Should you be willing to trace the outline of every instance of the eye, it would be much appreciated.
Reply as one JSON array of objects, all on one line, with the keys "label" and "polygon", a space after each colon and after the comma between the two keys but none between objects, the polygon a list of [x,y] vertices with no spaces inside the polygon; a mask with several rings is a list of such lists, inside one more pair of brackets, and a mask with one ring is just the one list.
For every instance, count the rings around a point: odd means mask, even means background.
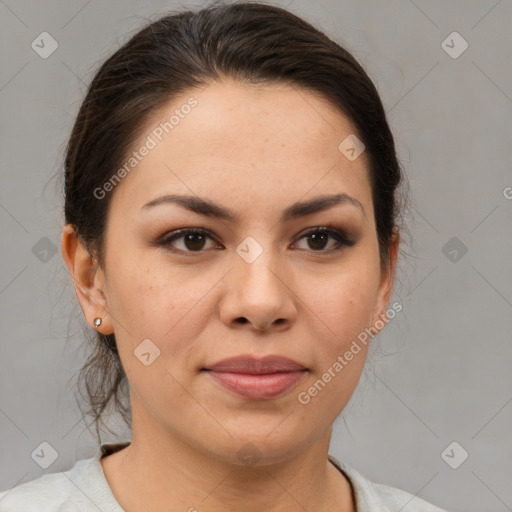
[{"label": "eye", "polygon": [[[182,252],[201,252],[205,245],[206,239],[214,240],[210,235],[208,231],[202,228],[185,228],[173,232],[163,237],[157,244],[166,247],[171,245],[171,249],[175,249]],[[181,244],[180,242],[181,247],[172,246],[173,242],[182,239]]]},{"label": "eye", "polygon": [[[314,252],[330,252],[340,250],[345,246],[352,246],[356,243],[348,239],[342,231],[327,227],[316,227],[307,231],[299,240],[308,239],[308,245],[312,248]],[[329,238],[334,239],[334,246],[326,250],[325,247]]]}]

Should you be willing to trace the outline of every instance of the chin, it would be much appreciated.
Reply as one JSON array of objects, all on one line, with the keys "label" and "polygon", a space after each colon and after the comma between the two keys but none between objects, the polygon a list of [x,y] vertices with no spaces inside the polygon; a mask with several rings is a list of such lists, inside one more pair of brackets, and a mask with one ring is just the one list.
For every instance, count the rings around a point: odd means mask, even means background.
[{"label": "chin", "polygon": [[271,427],[268,422],[262,422],[261,428],[255,429],[253,424],[252,429],[236,431],[229,430],[233,436],[226,439],[227,443],[222,446],[216,445],[213,449],[216,459],[232,464],[243,466],[264,466],[283,463],[291,459],[307,449],[315,441],[304,437],[304,430],[297,426],[296,432],[292,430],[274,429],[277,424]]}]

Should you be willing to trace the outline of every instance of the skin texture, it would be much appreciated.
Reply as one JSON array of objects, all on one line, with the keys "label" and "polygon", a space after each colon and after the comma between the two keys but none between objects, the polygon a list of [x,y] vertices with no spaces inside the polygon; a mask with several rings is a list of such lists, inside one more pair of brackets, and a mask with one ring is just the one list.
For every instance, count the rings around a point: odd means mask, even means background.
[{"label": "skin texture", "polygon": [[[356,389],[368,350],[364,347],[306,406],[297,401],[298,394],[312,386],[364,330],[374,324],[388,308],[399,240],[396,234],[388,267],[380,263],[366,153],[351,162],[337,149],[340,142],[355,131],[349,120],[320,96],[291,85],[247,85],[227,80],[182,94],[152,118],[134,149],[140,146],[152,129],[192,96],[199,102],[114,189],[109,209],[105,269],[101,269],[77,241],[71,226],[64,226],[61,248],[87,322],[92,326],[96,317],[104,319],[98,331],[115,334],[120,354],[128,378],[133,420],[132,445],[101,460],[107,480],[121,506],[128,512],[144,510],[251,511],[355,510],[349,482],[327,460],[332,425]],[[294,359],[308,369],[295,388],[272,400],[250,400],[222,388],[201,368],[228,357],[245,354],[257,355],[278,354]],[[201,196],[231,209],[241,217],[237,223],[199,215],[173,203],[140,210],[144,204],[165,193]],[[283,209],[295,202],[333,193],[346,193],[361,202],[365,212],[348,203],[283,223],[279,220]],[[338,244],[332,236],[320,244],[303,235],[308,229],[331,224],[356,243],[331,252]],[[166,247],[154,245],[163,235],[179,228],[206,228],[213,237],[188,243],[180,237]],[[264,252],[250,264],[235,251],[247,236],[254,237]],[[143,339],[150,339],[161,352],[147,367],[133,353]],[[236,454],[249,442],[260,458],[256,465],[245,465]]]}]

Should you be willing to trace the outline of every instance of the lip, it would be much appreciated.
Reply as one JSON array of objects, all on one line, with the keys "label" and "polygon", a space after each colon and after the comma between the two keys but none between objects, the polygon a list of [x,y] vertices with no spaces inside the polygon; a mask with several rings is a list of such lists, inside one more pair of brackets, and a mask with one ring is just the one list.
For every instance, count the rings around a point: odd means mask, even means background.
[{"label": "lip", "polygon": [[226,359],[202,369],[207,374],[216,382],[224,388],[244,397],[252,399],[270,399],[282,395],[294,387],[307,371],[305,367],[293,360],[282,356],[272,355],[260,358],[249,355],[244,355]]},{"label": "lip", "polygon": [[306,368],[299,363],[287,357],[276,355],[269,355],[261,358],[250,355],[244,355],[228,358],[203,368],[210,371],[237,373],[252,374],[257,375],[275,373],[288,372],[305,370]]}]

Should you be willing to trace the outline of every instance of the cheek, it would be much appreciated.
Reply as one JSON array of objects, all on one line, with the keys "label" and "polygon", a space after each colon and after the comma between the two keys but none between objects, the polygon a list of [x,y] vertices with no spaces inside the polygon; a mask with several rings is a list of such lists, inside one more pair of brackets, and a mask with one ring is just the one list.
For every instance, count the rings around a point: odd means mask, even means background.
[{"label": "cheek", "polygon": [[335,276],[323,287],[317,287],[313,293],[309,292],[305,297],[309,297],[305,301],[311,313],[318,320],[314,321],[320,326],[324,337],[327,332],[327,338],[333,341],[324,345],[330,353],[343,353],[346,345],[350,345],[351,341],[357,337],[371,323],[377,298],[377,277],[375,273],[366,271],[359,273],[339,273]]},{"label": "cheek", "polygon": [[309,296],[311,308],[322,321],[318,323],[316,319],[311,318],[311,322],[315,322],[319,330],[311,333],[313,338],[322,339],[322,343],[315,344],[316,363],[313,374],[307,385],[298,390],[303,393],[298,397],[301,404],[305,404],[304,414],[308,413],[310,417],[321,416],[332,423],[348,402],[358,384],[365,363],[369,345],[369,339],[364,330],[370,325],[376,299],[376,288],[372,275],[364,277],[352,274],[346,277],[340,276],[332,281],[328,291],[317,288],[316,293]]},{"label": "cheek", "polygon": [[111,312],[119,326],[115,327],[122,345],[133,348],[146,338],[150,339],[160,350],[168,355],[179,355],[184,350],[192,350],[198,333],[202,330],[212,314],[210,301],[206,300],[215,281],[197,277],[197,271],[193,279],[181,270],[172,271],[168,268],[152,267],[139,267],[128,265],[123,268],[119,267],[114,271],[110,286],[111,290]]}]

